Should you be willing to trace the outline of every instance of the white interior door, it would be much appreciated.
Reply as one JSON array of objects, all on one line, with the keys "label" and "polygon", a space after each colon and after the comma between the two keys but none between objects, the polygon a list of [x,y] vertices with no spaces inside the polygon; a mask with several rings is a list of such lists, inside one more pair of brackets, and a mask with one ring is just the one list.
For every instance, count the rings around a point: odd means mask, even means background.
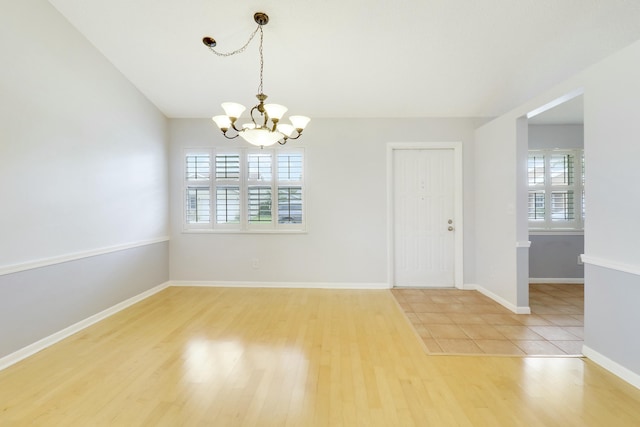
[{"label": "white interior door", "polygon": [[393,150],[393,183],[394,285],[404,287],[453,287],[455,283],[455,193],[455,176],[454,149],[403,149]]}]

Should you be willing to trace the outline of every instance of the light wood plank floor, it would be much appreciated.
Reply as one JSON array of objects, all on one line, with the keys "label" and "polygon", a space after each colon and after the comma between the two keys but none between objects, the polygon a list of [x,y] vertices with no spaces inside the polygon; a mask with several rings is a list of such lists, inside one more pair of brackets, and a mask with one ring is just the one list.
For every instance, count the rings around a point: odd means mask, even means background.
[{"label": "light wood plank floor", "polygon": [[582,358],[475,357],[471,356],[429,356],[389,291],[363,291],[266,289],[169,288],[5,370],[0,373],[0,426],[429,426],[640,426],[640,391]]}]

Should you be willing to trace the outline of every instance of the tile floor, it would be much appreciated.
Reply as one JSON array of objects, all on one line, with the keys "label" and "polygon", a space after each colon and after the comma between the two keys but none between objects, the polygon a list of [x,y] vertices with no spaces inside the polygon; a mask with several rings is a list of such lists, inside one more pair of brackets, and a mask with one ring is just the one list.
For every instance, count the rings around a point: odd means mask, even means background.
[{"label": "tile floor", "polygon": [[584,330],[584,286],[575,284],[531,284],[530,289],[530,299],[531,315],[517,315],[489,298],[476,291],[449,289],[393,289],[392,293],[430,353],[439,354],[540,355],[581,355]]}]

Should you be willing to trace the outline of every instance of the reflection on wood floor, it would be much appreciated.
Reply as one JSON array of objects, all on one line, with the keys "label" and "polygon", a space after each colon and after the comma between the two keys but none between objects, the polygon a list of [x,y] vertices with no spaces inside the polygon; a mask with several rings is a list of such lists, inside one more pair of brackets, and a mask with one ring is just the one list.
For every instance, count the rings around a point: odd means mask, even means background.
[{"label": "reflection on wood floor", "polygon": [[5,370],[0,373],[0,426],[433,426],[637,426],[640,419],[640,391],[585,359],[566,357],[547,358],[468,356],[429,356],[389,291],[264,289],[179,288],[173,286]]},{"label": "reflection on wood floor", "polygon": [[393,289],[393,294],[425,345],[429,353],[438,354],[542,355],[581,355],[584,335],[584,288],[582,284],[531,284],[530,289],[530,299],[531,315],[517,315],[491,299],[476,291],[449,289]]}]

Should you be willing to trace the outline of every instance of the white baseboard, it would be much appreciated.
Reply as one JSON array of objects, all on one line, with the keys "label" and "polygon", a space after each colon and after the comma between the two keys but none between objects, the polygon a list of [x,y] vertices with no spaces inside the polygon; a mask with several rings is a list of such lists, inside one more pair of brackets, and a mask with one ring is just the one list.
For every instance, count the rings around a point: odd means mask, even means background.
[{"label": "white baseboard", "polygon": [[605,369],[637,388],[640,389],[640,375],[628,369],[585,345],[583,345],[582,351],[583,355]]},{"label": "white baseboard", "polygon": [[529,278],[529,283],[532,284],[584,284],[584,278]]},{"label": "white baseboard", "polygon": [[337,282],[249,282],[227,281],[172,281],[169,285],[179,287],[219,287],[242,288],[290,288],[313,289],[338,289],[361,290],[372,290],[389,289],[388,283],[363,283],[347,282],[343,283]]},{"label": "white baseboard", "polygon": [[159,292],[168,287],[171,283],[167,282],[128,299],[87,318],[21,349],[4,357],[0,358],[0,371],[46,348],[86,328],[117,313],[118,312]]},{"label": "white baseboard", "polygon": [[531,309],[527,306],[517,306],[509,302],[503,298],[494,293],[479,285],[473,284],[465,284],[463,289],[470,290],[475,290],[490,298],[516,314],[531,314]]}]

